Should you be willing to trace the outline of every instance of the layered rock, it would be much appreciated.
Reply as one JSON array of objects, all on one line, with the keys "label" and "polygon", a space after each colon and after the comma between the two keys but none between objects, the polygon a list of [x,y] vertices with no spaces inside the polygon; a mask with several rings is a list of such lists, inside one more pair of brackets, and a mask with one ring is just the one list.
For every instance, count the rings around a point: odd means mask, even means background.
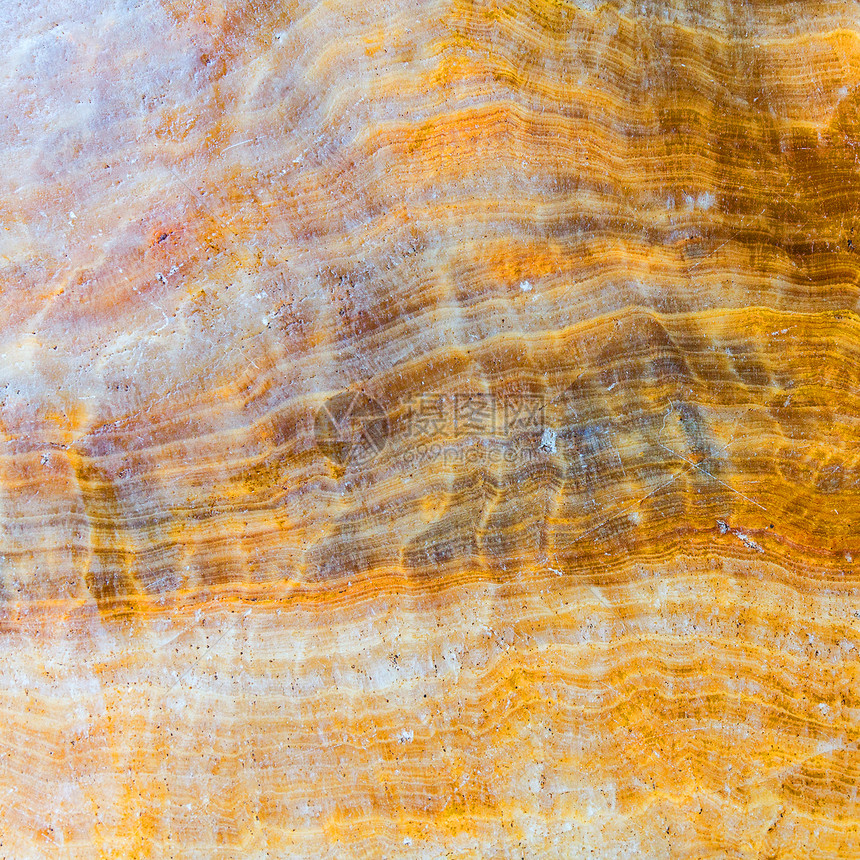
[{"label": "layered rock", "polygon": [[3,28],[2,325],[0,485],[0,857],[547,858],[856,857],[860,851],[858,679],[860,516],[858,266],[860,186],[860,33],[854,4],[453,2],[385,3],[7,3]]}]

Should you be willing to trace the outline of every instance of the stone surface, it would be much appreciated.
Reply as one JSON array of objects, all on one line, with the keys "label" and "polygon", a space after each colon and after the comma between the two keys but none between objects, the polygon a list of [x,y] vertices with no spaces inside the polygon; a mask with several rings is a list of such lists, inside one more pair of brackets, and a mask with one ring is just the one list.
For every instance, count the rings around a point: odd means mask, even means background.
[{"label": "stone surface", "polygon": [[5,0],[1,7],[0,350],[0,858],[857,858],[860,854],[859,556],[860,228],[860,15],[854,2],[369,2]]}]

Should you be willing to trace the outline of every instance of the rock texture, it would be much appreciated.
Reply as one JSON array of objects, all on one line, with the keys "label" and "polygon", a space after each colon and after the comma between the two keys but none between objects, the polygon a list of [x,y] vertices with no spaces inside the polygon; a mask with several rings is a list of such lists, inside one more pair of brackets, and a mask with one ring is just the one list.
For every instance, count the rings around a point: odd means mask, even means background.
[{"label": "rock texture", "polygon": [[0,225],[0,858],[42,858],[855,858],[860,856],[860,570],[860,262],[860,16],[856,2],[460,0],[358,3],[251,0],[6,0],[0,7]]}]

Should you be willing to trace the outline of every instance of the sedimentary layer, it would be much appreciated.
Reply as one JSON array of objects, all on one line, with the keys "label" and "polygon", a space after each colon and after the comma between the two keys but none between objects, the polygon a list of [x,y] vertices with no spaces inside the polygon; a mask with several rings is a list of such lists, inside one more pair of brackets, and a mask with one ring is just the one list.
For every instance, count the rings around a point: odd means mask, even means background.
[{"label": "sedimentary layer", "polygon": [[0,368],[0,858],[853,858],[858,856],[860,572],[860,262],[860,25],[852,2],[565,3],[557,2],[101,2],[6,3],[1,13]]}]

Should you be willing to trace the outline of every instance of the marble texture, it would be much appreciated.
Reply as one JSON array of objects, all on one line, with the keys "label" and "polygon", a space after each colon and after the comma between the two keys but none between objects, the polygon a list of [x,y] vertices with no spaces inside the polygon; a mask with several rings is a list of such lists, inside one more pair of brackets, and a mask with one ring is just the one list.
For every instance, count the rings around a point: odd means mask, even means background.
[{"label": "marble texture", "polygon": [[0,25],[0,649],[0,858],[593,859],[860,857],[860,494],[860,10],[855,2],[460,0],[273,2],[266,0],[2,0]]}]

